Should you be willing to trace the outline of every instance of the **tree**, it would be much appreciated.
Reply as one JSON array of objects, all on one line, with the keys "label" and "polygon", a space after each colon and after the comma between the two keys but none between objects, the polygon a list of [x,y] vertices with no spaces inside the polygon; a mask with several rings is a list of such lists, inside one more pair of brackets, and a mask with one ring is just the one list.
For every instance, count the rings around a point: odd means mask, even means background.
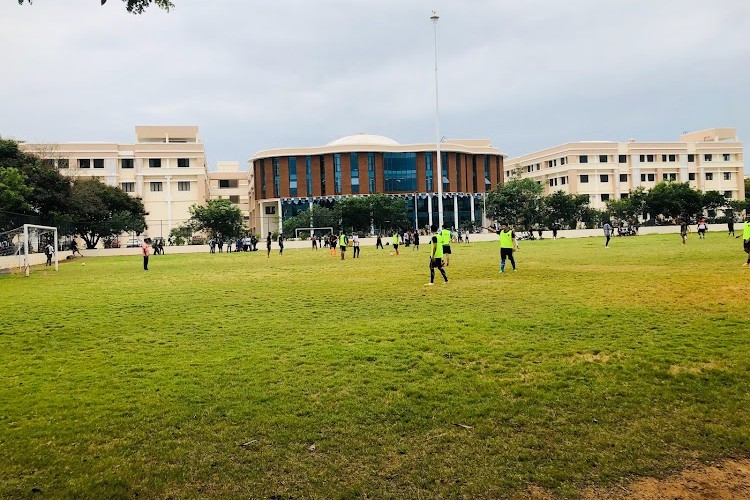
[{"label": "tree", "polygon": [[535,181],[528,179],[515,179],[500,185],[492,192],[488,194],[487,205],[487,214],[493,220],[504,221],[529,230],[534,223],[542,221],[542,186]]},{"label": "tree", "polygon": [[339,229],[339,221],[340,217],[336,211],[328,208],[317,205],[313,205],[310,209],[298,213],[298,214],[283,221],[283,235],[288,238],[296,237],[296,228],[322,227],[332,227],[335,232]]},{"label": "tree", "polygon": [[[126,8],[128,12],[136,14],[142,14],[152,3],[168,12],[175,6],[170,0],[123,0],[126,4]],[[32,4],[34,0],[18,0],[19,6],[25,3]],[[101,5],[105,4],[108,0],[101,0]]]},{"label": "tree", "polygon": [[577,221],[581,219],[584,208],[589,205],[589,197],[586,195],[574,195],[568,194],[562,191],[558,191],[543,198],[544,214],[545,212],[544,223],[550,228],[555,224],[559,224],[564,227],[575,227]]},{"label": "tree", "polygon": [[13,214],[23,214],[30,211],[31,207],[26,200],[33,190],[26,183],[26,177],[14,167],[9,168],[0,168],[0,232],[8,230],[19,225],[13,220]]},{"label": "tree", "polygon": [[206,206],[192,205],[189,210],[191,215],[191,222],[196,230],[207,230],[212,237],[220,237],[226,239],[230,239],[242,235],[242,214],[239,208],[227,199],[217,199],[208,201]]},{"label": "tree", "polygon": [[661,182],[655,185],[653,189],[649,191],[645,204],[648,212],[655,216],[661,215],[665,217],[674,219],[678,218],[689,220],[703,211],[703,196],[700,192],[693,189],[688,183],[666,182]]},{"label": "tree", "polygon": [[727,201],[723,195],[717,191],[713,190],[704,193],[702,199],[703,207],[708,213],[709,217],[715,217],[717,209],[727,206]]},{"label": "tree", "polygon": [[123,233],[132,231],[139,234],[146,229],[145,217],[147,213],[140,198],[133,198],[119,188],[106,185],[94,178],[84,178],[74,180],[71,191],[71,208],[70,215],[72,219],[75,233],[81,236],[89,249],[95,248],[101,238],[109,238]]},{"label": "tree", "polygon": [[371,204],[370,215],[372,219],[372,223],[377,231],[401,230],[408,228],[410,224],[406,216],[407,212],[406,201],[403,199],[389,196],[381,193],[377,193],[367,197],[368,202]]},{"label": "tree", "polygon": [[371,223],[373,205],[371,201],[368,197],[354,197],[348,198],[336,204],[336,208],[339,212],[341,220],[342,227],[346,230],[357,232],[369,232]]}]

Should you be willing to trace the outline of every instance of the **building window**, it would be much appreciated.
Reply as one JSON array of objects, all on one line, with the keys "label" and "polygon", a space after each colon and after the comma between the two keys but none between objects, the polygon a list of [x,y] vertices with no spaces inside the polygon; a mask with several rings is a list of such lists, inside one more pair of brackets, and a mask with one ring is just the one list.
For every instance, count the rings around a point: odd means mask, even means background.
[{"label": "building window", "polygon": [[359,172],[358,157],[358,153],[355,152],[350,154],[351,183],[351,192],[354,194],[359,194],[360,191],[359,186]]},{"label": "building window", "polygon": [[305,168],[306,180],[307,196],[312,196],[312,156],[305,156]]},{"label": "building window", "polygon": [[261,196],[263,199],[267,198],[266,175],[265,167],[265,163],[263,159],[261,159],[260,162],[260,167],[261,189]]},{"label": "building window", "polygon": [[655,155],[651,154],[650,155],[646,155],[646,161],[649,162],[654,162]]},{"label": "building window", "polygon": [[730,172],[724,172],[723,175],[723,179],[726,180],[731,180],[732,178],[732,173]]},{"label": "building window", "polygon": [[663,173],[663,180],[668,181],[676,181],[676,173]]},{"label": "building window", "polygon": [[236,179],[220,179],[219,182],[219,189],[237,188],[238,186],[238,180]]},{"label": "building window", "polygon": [[723,154],[723,160],[726,161],[730,161],[730,154]]},{"label": "building window", "polygon": [[416,191],[416,153],[396,153],[387,152],[383,153],[385,192],[393,192]]},{"label": "building window", "polygon": [[104,160],[102,159],[94,159],[93,162],[93,167],[99,169],[103,169],[104,167]]},{"label": "building window", "polygon": [[230,195],[229,197],[229,201],[234,204],[239,204],[240,200],[240,196],[238,195]]},{"label": "building window", "polygon": [[433,165],[433,158],[432,153],[425,153],[426,173],[426,188],[427,192],[432,191],[433,187],[434,176]]},{"label": "building window", "polygon": [[579,163],[588,163],[588,156],[586,155],[579,155]]},{"label": "building window", "polygon": [[554,183],[555,179],[549,179],[548,182],[549,182],[549,186],[552,187],[554,186]]},{"label": "building window", "polygon": [[713,180],[713,173],[709,172],[708,171],[705,175],[706,180],[709,181],[709,180]]},{"label": "building window", "polygon": [[600,195],[602,203],[603,202],[605,202],[609,200],[610,199],[610,195],[608,193],[604,193]]},{"label": "building window", "polygon": [[370,151],[367,155],[368,173],[368,177],[369,189],[370,193],[375,193],[375,154]]},{"label": "building window", "polygon": [[695,161],[695,155],[693,154],[688,154],[688,162],[690,163],[694,163]]},{"label": "building window", "polygon": [[728,199],[732,199],[732,191],[724,191],[724,198]]},{"label": "building window", "polygon": [[712,154],[705,154],[704,157],[704,161],[709,162],[713,161],[712,160]]},{"label": "building window", "polygon": [[290,196],[296,197],[298,194],[298,187],[297,183],[298,181],[297,176],[296,157],[288,157],[289,173],[289,184]]},{"label": "building window", "polygon": [[161,168],[161,159],[155,159],[151,158],[153,159],[149,159],[149,168]]},{"label": "building window", "polygon": [[621,193],[621,199],[625,199],[629,198],[629,193]]},{"label": "building window", "polygon": [[188,158],[178,158],[177,160],[177,164],[178,168],[188,168],[190,167],[190,163]]},{"label": "building window", "polygon": [[667,162],[667,156],[666,154],[662,154],[661,157],[661,161],[663,162]]},{"label": "building window", "polygon": [[69,160],[67,159],[59,159],[57,164],[59,169],[68,169],[69,167]]},{"label": "building window", "polygon": [[646,180],[646,174],[641,174],[641,182],[645,182]]},{"label": "building window", "polygon": [[120,161],[120,165],[122,169],[130,169],[134,168],[134,160],[132,159],[121,159]]},{"label": "building window", "polygon": [[567,182],[567,177],[561,177],[560,180],[561,185],[565,185]]},{"label": "building window", "polygon": [[319,156],[320,160],[320,178],[321,194],[324,195],[326,194],[326,185],[325,162],[325,158],[323,155]]},{"label": "building window", "polygon": [[622,164],[623,163],[627,163],[627,155],[619,155],[618,158],[618,162]]},{"label": "building window", "polygon": [[276,206],[266,206],[265,209],[265,214],[268,215],[275,215],[276,213]]},{"label": "building window", "polygon": [[457,185],[457,191],[462,191],[463,189],[462,185],[461,164],[461,157],[459,153],[455,153],[455,166]]},{"label": "building window", "polygon": [[654,182],[655,180],[655,174],[653,173],[649,173],[651,174],[647,174],[647,178],[649,182]]},{"label": "building window", "polygon": [[583,183],[588,183],[589,181],[589,176],[587,175],[580,175],[580,182]]},{"label": "building window", "polygon": [[676,155],[672,154],[671,153],[668,157],[669,162],[675,162],[676,160]]},{"label": "building window", "polygon": [[639,161],[640,163],[644,163],[645,161],[645,155],[641,154],[640,156],[639,154]]},{"label": "building window", "polygon": [[628,180],[628,175],[626,174],[619,174],[619,178],[620,182],[627,182]]},{"label": "building window", "polygon": [[696,174],[694,173],[689,173],[689,181],[695,181],[696,179]]},{"label": "building window", "polygon": [[599,162],[602,163],[607,163],[608,161],[608,156],[606,155],[599,155]]},{"label": "building window", "polygon": [[79,159],[78,162],[78,168],[85,169],[90,168],[90,164],[91,160],[89,159]]},{"label": "building window", "polygon": [[450,187],[448,173],[448,157],[446,152],[441,152],[441,158],[442,166],[441,164],[443,187],[443,191],[446,192],[450,190]]},{"label": "building window", "polygon": [[491,184],[490,179],[489,181],[490,173],[490,159],[489,155],[484,155],[484,191],[486,192],[490,186]]},{"label": "building window", "polygon": [[186,192],[190,191],[190,184],[192,184],[188,181],[178,181],[178,191],[182,192]]},{"label": "building window", "polygon": [[273,176],[273,194],[274,198],[279,197],[280,187],[280,177],[279,158],[275,156],[272,160]]},{"label": "building window", "polygon": [[608,175],[609,174],[601,174],[600,177],[600,181],[601,183],[605,183],[609,182]]},{"label": "building window", "polygon": [[123,182],[121,185],[122,190],[127,193],[131,193],[135,191],[135,183],[133,182]]},{"label": "building window", "polygon": [[342,194],[342,183],[341,160],[341,153],[334,153],[334,194]]},{"label": "building window", "polygon": [[150,182],[150,191],[153,192],[159,192],[163,191],[163,187],[162,182]]}]

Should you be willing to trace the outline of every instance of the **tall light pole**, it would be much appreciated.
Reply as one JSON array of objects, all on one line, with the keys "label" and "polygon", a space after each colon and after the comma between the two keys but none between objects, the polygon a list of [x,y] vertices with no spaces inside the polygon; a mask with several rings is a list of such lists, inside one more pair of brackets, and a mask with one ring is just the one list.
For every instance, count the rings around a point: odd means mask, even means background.
[{"label": "tall light pole", "polygon": [[436,11],[432,10],[431,20],[434,26],[434,48],[435,70],[435,106],[436,128],[436,153],[437,175],[438,219],[439,229],[444,225],[443,213],[442,180],[441,136],[440,131],[438,89],[438,66],[437,31],[437,25],[439,18]]}]

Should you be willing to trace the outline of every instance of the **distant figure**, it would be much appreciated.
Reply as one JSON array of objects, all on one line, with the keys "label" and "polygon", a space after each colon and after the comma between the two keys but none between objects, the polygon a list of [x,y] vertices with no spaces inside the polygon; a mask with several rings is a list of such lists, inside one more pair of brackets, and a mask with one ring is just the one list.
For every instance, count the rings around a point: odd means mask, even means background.
[{"label": "distant figure", "polygon": [[613,231],[613,228],[609,222],[608,220],[604,225],[603,228],[604,235],[606,239],[605,244],[605,248],[609,248],[608,247],[611,237],[611,235]]},{"label": "distant figure", "polygon": [[157,245],[157,246],[161,255],[164,255],[164,241],[160,239]]},{"label": "distant figure", "polygon": [[538,237],[540,240],[543,239],[543,229],[540,225],[538,228]]},{"label": "distant figure", "polygon": [[222,238],[219,238],[218,243],[219,253],[223,253],[223,250],[224,242]]},{"label": "distant figure", "polygon": [[397,231],[393,236],[393,242],[392,242],[396,257],[397,256],[399,255],[399,249],[398,251],[399,243],[399,235]]},{"label": "distant figure", "polygon": [[746,217],[746,221],[744,222],[743,229],[743,236],[742,234],[743,242],[743,247],[745,252],[748,255],[747,260],[743,267],[750,267],[750,212]]},{"label": "distant figure", "polygon": [[466,230],[464,236],[464,243],[468,243],[467,244],[470,242],[469,239],[469,232],[470,231]]},{"label": "distant figure", "polygon": [[440,232],[442,239],[444,264],[447,268],[449,266],[451,253],[451,245],[450,245],[452,237],[450,230],[443,228]]},{"label": "distant figure", "polygon": [[448,278],[444,269],[442,260],[443,254],[443,246],[440,232],[437,230],[437,226],[434,225],[431,227],[432,233],[430,248],[430,282],[425,285],[429,286],[433,286],[434,284],[435,269],[437,268],[440,272],[444,279],[444,283],[448,284]]},{"label": "distant figure", "polygon": [[148,271],[148,266],[150,250],[151,238],[145,238],[143,242],[141,247],[143,256],[143,267],[145,271]]},{"label": "distant figure", "polygon": [[418,250],[419,248],[420,241],[419,240],[419,231],[414,231],[413,236],[413,250]]},{"label": "distant figure", "polygon": [[697,230],[699,237],[699,239],[705,239],[705,234],[708,228],[707,224],[704,219],[700,219],[697,226]]},{"label": "distant figure", "polygon": [[209,242],[210,253],[213,254],[215,253],[216,243],[215,239],[212,238]]},{"label": "distant figure", "polygon": [[381,234],[379,233],[378,233],[376,241],[376,249],[381,248],[379,249],[383,249],[384,248],[382,242]]},{"label": "distant figure", "polygon": [[72,253],[71,255],[74,256],[78,252],[79,256],[84,257],[81,253],[78,248],[77,242],[74,237],[71,242],[70,246]]},{"label": "distant figure", "polygon": [[733,216],[728,218],[727,227],[728,225],[728,236],[735,236],[734,223],[734,218]]},{"label": "distant figure", "polygon": [[284,239],[282,234],[279,234],[278,238],[279,252],[280,255],[283,255],[284,243]]},{"label": "distant figure", "polygon": [[552,227],[553,241],[556,240],[558,231],[558,225],[556,222]]},{"label": "distant figure", "polygon": [[341,257],[341,261],[345,259],[345,254],[347,246],[348,240],[347,236],[343,230],[339,236],[339,244]]},{"label": "distant figure", "polygon": [[360,243],[358,235],[356,233],[352,235],[353,249],[353,258],[358,258],[360,253]]},{"label": "distant figure", "polygon": [[48,242],[46,246],[44,251],[47,258],[46,265],[47,266],[51,266],[52,264],[52,257],[54,253],[54,248],[52,244]]},{"label": "distant figure", "polygon": [[316,236],[314,235],[313,234],[311,238],[312,242],[312,248],[313,250],[317,250],[318,249],[318,245]]},{"label": "distant figure", "polygon": [[689,229],[687,220],[683,219],[679,219],[680,225],[680,233],[683,246],[687,241],[687,237]]},{"label": "distant figure", "polygon": [[269,230],[267,237],[267,258],[270,258],[271,247],[272,243],[272,236],[270,231]]}]

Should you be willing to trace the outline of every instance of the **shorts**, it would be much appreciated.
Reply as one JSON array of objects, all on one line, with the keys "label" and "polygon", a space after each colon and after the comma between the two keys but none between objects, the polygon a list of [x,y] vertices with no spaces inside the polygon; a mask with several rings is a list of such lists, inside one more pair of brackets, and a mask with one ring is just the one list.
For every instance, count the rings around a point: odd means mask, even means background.
[{"label": "shorts", "polygon": [[444,255],[448,255],[451,254],[451,249],[450,245],[443,245],[443,251]]},{"label": "shorts", "polygon": [[513,249],[511,248],[501,248],[500,251],[501,258],[503,258],[512,257],[513,253]]},{"label": "shorts", "polygon": [[750,239],[746,240],[744,240],[744,251],[749,254],[750,254]]},{"label": "shorts", "polygon": [[442,258],[435,258],[430,260],[430,267],[431,269],[436,268],[442,268],[443,266]]},{"label": "shorts", "polygon": [[393,246],[394,250],[398,250],[398,246],[399,246],[398,244],[394,244]]},{"label": "shorts", "polygon": [[340,245],[340,250],[343,252],[345,252],[347,247],[344,245]]}]

